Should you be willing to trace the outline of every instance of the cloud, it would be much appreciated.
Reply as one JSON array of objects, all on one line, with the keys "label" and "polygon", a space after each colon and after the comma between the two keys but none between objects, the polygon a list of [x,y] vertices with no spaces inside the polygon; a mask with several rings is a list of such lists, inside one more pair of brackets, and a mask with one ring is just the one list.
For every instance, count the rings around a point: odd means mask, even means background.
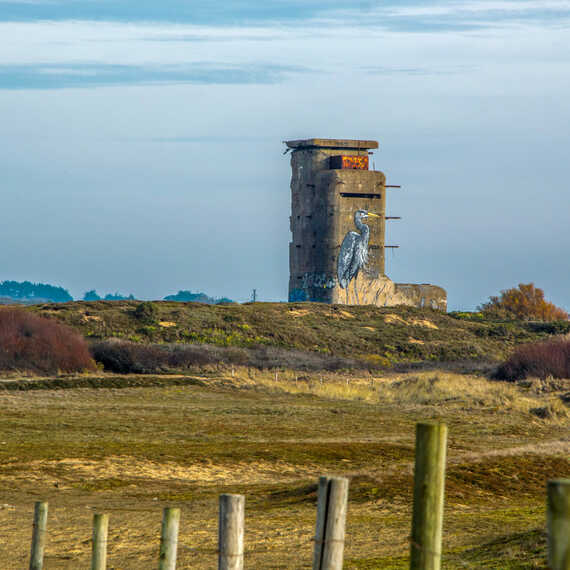
[{"label": "cloud", "polygon": [[263,64],[242,65],[199,63],[184,65],[163,65],[157,66],[86,63],[55,63],[57,64],[0,65],[0,89],[47,89],[80,88],[122,85],[174,84],[179,83],[202,84],[273,84],[283,80],[285,75],[306,71],[302,68],[294,66]]},{"label": "cloud", "polygon": [[448,67],[425,67],[421,66],[413,67],[381,66],[364,66],[360,68],[367,73],[373,75],[398,75],[423,76],[430,76],[453,75],[468,73],[472,72],[476,70],[476,66],[470,66],[460,65],[462,66]]},{"label": "cloud", "polygon": [[530,14],[566,11],[570,10],[570,2],[566,0],[532,0],[490,1],[486,0],[477,2],[451,2],[434,5],[413,4],[409,5],[396,5],[386,11],[395,16],[406,16],[410,17],[425,16],[432,16],[476,14],[495,14],[499,13],[512,15],[519,14]]},{"label": "cloud", "polygon": [[[256,2],[252,0],[220,0],[216,3],[181,0],[140,0],[134,4],[131,0],[1,0],[0,21],[75,21],[82,20],[116,22],[145,22],[236,27],[258,25],[289,25],[301,22],[317,22],[349,26],[372,26],[395,31],[421,32],[455,30],[472,30],[494,26],[498,23],[524,21],[548,22],[552,25],[567,24],[570,17],[570,2],[566,0],[516,0],[446,1],[430,4],[423,1],[363,0],[348,5],[342,0],[278,0],[271,2]],[[187,38],[194,42],[198,38]]]},{"label": "cloud", "polygon": [[116,21],[127,22],[171,22],[201,24],[236,25],[254,22],[287,21],[306,20],[342,7],[343,0],[280,0],[269,2],[258,2],[251,0],[220,0],[216,3],[181,0],[139,0],[135,3],[130,0],[56,0],[31,2],[15,0],[3,0],[0,20],[12,21],[49,20],[53,21],[72,20]]}]

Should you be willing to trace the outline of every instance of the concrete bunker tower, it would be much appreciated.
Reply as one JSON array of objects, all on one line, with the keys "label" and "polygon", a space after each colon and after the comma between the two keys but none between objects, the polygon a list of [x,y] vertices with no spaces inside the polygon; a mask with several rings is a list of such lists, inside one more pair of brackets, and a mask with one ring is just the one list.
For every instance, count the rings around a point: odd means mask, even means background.
[{"label": "concrete bunker tower", "polygon": [[[285,141],[291,153],[292,178],[291,182],[292,204],[290,223],[292,238],[290,250],[289,302],[306,301],[352,304],[371,304],[381,306],[402,304],[446,309],[446,293],[442,288],[429,285],[395,284],[385,274],[385,248],[386,210],[386,177],[381,171],[369,170],[369,151],[378,148],[378,142],[369,140],[313,139]],[[360,248],[360,256],[349,251],[349,246]]]}]

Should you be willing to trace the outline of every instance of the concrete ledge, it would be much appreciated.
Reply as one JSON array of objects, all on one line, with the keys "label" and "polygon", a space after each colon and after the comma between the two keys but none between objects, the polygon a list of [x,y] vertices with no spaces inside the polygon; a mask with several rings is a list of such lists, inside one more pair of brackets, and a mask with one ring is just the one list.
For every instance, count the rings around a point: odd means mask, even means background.
[{"label": "concrete ledge", "polygon": [[345,149],[363,150],[366,149],[378,149],[379,146],[377,141],[367,140],[335,139],[310,138],[310,139],[283,141],[289,148],[297,150],[303,148],[322,148]]}]

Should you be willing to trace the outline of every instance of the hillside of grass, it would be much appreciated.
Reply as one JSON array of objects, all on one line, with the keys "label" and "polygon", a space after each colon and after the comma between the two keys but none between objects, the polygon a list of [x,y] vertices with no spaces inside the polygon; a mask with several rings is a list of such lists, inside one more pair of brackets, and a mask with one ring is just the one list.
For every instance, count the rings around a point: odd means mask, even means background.
[{"label": "hillside of grass", "polygon": [[147,343],[205,343],[214,345],[243,347],[268,346],[305,351],[361,360],[376,366],[390,366],[398,363],[468,361],[496,361],[505,358],[516,345],[570,332],[570,322],[544,323],[487,321],[478,313],[445,314],[437,311],[407,307],[387,307],[330,305],[311,303],[252,303],[241,305],[211,305],[162,301],[141,303],[137,301],[96,301],[37,305],[26,309],[71,325],[91,340],[114,338]]}]

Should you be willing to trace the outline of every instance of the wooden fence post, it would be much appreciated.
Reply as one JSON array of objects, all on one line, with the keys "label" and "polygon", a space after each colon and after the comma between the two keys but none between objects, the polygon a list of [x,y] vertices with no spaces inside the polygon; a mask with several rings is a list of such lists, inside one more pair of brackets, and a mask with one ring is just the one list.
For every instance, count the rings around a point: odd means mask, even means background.
[{"label": "wooden fence post", "polygon": [[314,541],[313,570],[320,570],[321,565],[323,543],[325,527],[328,496],[330,477],[325,476],[321,476],[318,483],[317,500],[317,512],[315,534]]},{"label": "wooden fence post", "polygon": [[180,512],[180,508],[167,508],[163,509],[163,514],[159,558],[159,570],[175,570],[176,566],[178,534],[179,530]]},{"label": "wooden fence post", "polygon": [[222,494],[219,498],[219,549],[218,570],[242,570],[244,562],[244,515],[245,497],[242,495],[228,494]]},{"label": "wooden fence post", "polygon": [[91,570],[106,570],[107,552],[107,545],[108,529],[109,515],[105,514],[94,514],[93,521],[92,553]]},{"label": "wooden fence post", "polygon": [[319,478],[318,493],[317,516],[316,524],[313,563],[313,570],[341,570],[343,566],[343,560],[348,491],[348,478],[339,477],[335,478],[323,476]]},{"label": "wooden fence post", "polygon": [[416,440],[413,506],[410,569],[415,570],[439,570],[441,565],[441,552],[446,452],[447,426],[442,424],[417,423],[416,428]]},{"label": "wooden fence post", "polygon": [[570,479],[549,480],[547,487],[547,520],[548,542],[548,555],[549,567],[553,570],[570,570]]},{"label": "wooden fence post", "polygon": [[34,510],[33,530],[29,570],[42,570],[46,538],[48,507],[48,502],[36,502]]}]

